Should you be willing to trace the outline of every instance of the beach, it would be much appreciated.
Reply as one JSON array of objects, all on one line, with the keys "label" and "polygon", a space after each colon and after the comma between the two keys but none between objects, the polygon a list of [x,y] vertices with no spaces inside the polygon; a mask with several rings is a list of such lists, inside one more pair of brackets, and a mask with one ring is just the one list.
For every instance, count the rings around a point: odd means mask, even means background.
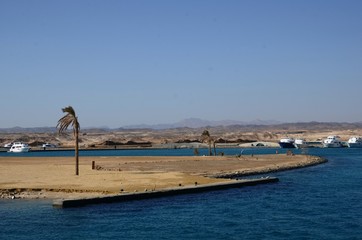
[{"label": "beach", "polygon": [[268,155],[212,156],[121,156],[99,157],[80,157],[80,176],[75,176],[75,162],[74,157],[0,157],[0,192],[1,198],[24,198],[28,199],[41,198],[53,199],[62,198],[75,198],[94,197],[136,192],[159,191],[166,189],[175,189],[189,186],[218,183],[226,183],[236,181],[230,177],[240,177],[263,173],[267,173],[310,166],[325,162],[323,158],[305,155],[272,154]]}]

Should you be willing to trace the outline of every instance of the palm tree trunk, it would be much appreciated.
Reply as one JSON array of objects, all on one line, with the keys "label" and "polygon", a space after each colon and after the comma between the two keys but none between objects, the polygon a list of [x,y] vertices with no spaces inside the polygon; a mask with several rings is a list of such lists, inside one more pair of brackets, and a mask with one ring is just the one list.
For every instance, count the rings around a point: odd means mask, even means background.
[{"label": "palm tree trunk", "polygon": [[76,163],[75,174],[78,175],[79,175],[79,134],[78,130],[76,130],[75,135],[75,157]]},{"label": "palm tree trunk", "polygon": [[209,156],[212,156],[211,144],[210,140],[208,143],[209,149]]},{"label": "palm tree trunk", "polygon": [[215,157],[217,155],[216,150],[216,146],[215,141],[213,141],[214,155]]}]

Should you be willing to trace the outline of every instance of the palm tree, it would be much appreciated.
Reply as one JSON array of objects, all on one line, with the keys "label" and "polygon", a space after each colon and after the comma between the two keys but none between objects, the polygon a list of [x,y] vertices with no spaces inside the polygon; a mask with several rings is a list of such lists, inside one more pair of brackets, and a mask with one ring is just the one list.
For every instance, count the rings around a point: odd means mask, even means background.
[{"label": "palm tree", "polygon": [[213,155],[212,154],[211,147],[212,140],[210,134],[208,130],[204,130],[202,134],[201,135],[202,140],[204,143],[205,139],[208,144],[209,148],[209,156]]},{"label": "palm tree", "polygon": [[63,113],[66,113],[66,115],[62,117],[62,118],[58,120],[57,128],[59,128],[59,133],[66,131],[69,126],[72,125],[73,129],[73,133],[75,137],[75,155],[76,165],[75,174],[79,176],[79,134],[80,126],[78,120],[78,119],[74,110],[71,106],[69,106],[62,109]]}]

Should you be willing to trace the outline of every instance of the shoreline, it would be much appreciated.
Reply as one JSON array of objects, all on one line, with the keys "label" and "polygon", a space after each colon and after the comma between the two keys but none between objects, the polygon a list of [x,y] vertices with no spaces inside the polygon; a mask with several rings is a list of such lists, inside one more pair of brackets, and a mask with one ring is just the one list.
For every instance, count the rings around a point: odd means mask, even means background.
[{"label": "shoreline", "polygon": [[76,199],[58,199],[53,201],[53,207],[59,208],[63,208],[82,207],[87,205],[111,203],[120,202],[140,200],[159,198],[187,194],[194,194],[198,193],[214,191],[223,190],[234,188],[240,188],[250,186],[254,186],[262,184],[269,184],[278,182],[279,178],[267,177],[265,178],[253,179],[235,180],[232,182],[200,185],[190,186],[189,187],[165,189],[157,191],[123,194],[112,195],[101,197],[86,198]]},{"label": "shoreline", "polygon": [[[227,184],[236,180],[232,178],[271,173],[316,165],[326,162],[324,158],[306,155],[296,155],[290,156],[282,154],[243,156],[238,157],[232,156],[210,156],[166,157],[82,157],[80,161],[80,176],[74,176],[74,158],[70,157],[28,158],[0,158],[0,198],[7,199],[70,199],[96,197],[104,197],[116,194],[120,195],[125,194],[160,191],[167,189],[178,189],[182,187],[199,186],[210,184]],[[91,168],[93,162],[98,166],[98,170]]]},{"label": "shoreline", "polygon": [[279,172],[297,169],[302,168],[310,167],[314,166],[328,162],[326,158],[308,155],[305,156],[312,158],[311,159],[311,161],[307,163],[301,164],[302,163],[297,163],[289,165],[282,166],[276,165],[268,168],[260,169],[250,169],[242,171],[237,171],[233,173],[219,174],[217,174],[211,177],[220,178],[236,178],[240,177],[253,176],[257,175],[264,174]]}]

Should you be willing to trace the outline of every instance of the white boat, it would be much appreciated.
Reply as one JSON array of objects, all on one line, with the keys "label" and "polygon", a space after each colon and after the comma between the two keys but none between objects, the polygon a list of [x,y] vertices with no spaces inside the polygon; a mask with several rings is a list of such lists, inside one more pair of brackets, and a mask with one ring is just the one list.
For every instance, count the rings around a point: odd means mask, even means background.
[{"label": "white boat", "polygon": [[12,148],[10,147],[14,144],[12,143],[8,143],[3,146],[5,148]]},{"label": "white boat", "polygon": [[362,148],[362,137],[351,137],[348,141],[347,143],[348,147],[353,148]]},{"label": "white boat", "polygon": [[292,138],[282,138],[279,142],[280,147],[283,148],[295,148],[294,141],[294,139]]},{"label": "white boat", "polygon": [[9,152],[27,152],[30,150],[30,146],[29,148],[28,144],[20,142],[14,142],[10,149],[9,148]]},{"label": "white boat", "polygon": [[341,141],[339,136],[328,136],[323,142],[323,147],[328,148],[339,148],[343,147],[343,145]]},{"label": "white boat", "polygon": [[307,148],[308,146],[305,140],[306,139],[295,139],[294,144],[295,147],[298,148]]},{"label": "white boat", "polygon": [[46,143],[41,146],[44,148],[54,148],[58,147],[54,144]]}]

